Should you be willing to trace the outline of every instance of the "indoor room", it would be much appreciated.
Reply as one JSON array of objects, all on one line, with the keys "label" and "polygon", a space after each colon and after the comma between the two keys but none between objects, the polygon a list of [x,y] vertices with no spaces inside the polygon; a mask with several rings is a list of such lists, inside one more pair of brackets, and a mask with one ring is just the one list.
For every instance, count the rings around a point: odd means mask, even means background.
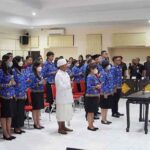
[{"label": "indoor room", "polygon": [[150,124],[149,109],[150,97],[150,0],[75,0],[0,0],[0,150],[90,150],[150,150],[149,134]]}]

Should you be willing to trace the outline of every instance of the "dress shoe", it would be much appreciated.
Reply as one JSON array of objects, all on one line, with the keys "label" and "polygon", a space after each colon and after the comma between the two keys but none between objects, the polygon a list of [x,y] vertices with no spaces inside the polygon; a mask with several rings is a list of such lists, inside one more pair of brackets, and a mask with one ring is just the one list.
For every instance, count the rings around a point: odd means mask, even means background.
[{"label": "dress shoe", "polygon": [[102,119],[101,123],[106,125],[110,125],[112,123],[108,121],[103,121]]},{"label": "dress shoe", "polygon": [[88,127],[87,129],[91,131],[96,131],[96,128],[92,128]]},{"label": "dress shoe", "polygon": [[7,137],[3,135],[3,139],[9,141],[13,140],[12,139],[11,137]]},{"label": "dress shoe", "polygon": [[41,127],[37,127],[36,125],[32,125],[34,126],[34,130],[35,129],[41,130]]},{"label": "dress shoe", "polygon": [[121,116],[117,114],[112,114],[112,117],[119,118]]},{"label": "dress shoe", "polygon": [[41,130],[42,129],[46,128],[44,126],[40,126]]},{"label": "dress shoe", "polygon": [[96,120],[100,119],[98,115],[95,115],[94,118],[94,120]]},{"label": "dress shoe", "polygon": [[64,130],[68,132],[73,132],[73,130],[65,127]]},{"label": "dress shoe", "polygon": [[26,131],[22,130],[21,129],[21,133],[26,133]]},{"label": "dress shoe", "polygon": [[22,134],[22,132],[20,131],[16,131],[16,129],[14,129],[14,133],[17,134]]},{"label": "dress shoe", "polygon": [[122,116],[123,116],[125,115],[118,112],[117,115]]},{"label": "dress shoe", "polygon": [[61,128],[60,130],[59,128],[58,133],[65,135],[68,133],[64,130],[62,129]]},{"label": "dress shoe", "polygon": [[13,140],[14,139],[16,139],[16,137],[14,136],[9,137]]}]

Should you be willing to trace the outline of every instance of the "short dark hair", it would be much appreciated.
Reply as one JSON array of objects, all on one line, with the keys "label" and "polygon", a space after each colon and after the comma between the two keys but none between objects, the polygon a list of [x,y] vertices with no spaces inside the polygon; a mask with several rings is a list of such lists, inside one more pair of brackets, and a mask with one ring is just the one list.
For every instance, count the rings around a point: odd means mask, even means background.
[{"label": "short dark hair", "polygon": [[86,59],[92,56],[89,54],[87,54],[86,57]]},{"label": "short dark hair", "polygon": [[46,54],[47,57],[52,56],[54,56],[54,53],[51,51],[47,52],[47,56]]},{"label": "short dark hair", "polygon": [[106,50],[102,50],[101,53],[102,56],[105,52],[108,52]]},{"label": "short dark hair", "polygon": [[10,52],[5,55],[9,55],[9,56],[14,54]]},{"label": "short dark hair", "polygon": [[122,60],[122,57],[120,56],[114,56],[112,59],[113,63],[117,58],[121,58]]},{"label": "short dark hair", "polygon": [[29,60],[27,59],[32,58],[32,56],[28,55],[27,57],[26,55],[26,60]]}]

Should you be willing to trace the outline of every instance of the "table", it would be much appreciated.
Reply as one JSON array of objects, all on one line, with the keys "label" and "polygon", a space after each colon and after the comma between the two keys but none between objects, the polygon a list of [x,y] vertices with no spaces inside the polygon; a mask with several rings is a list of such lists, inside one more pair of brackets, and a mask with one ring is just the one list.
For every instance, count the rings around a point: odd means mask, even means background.
[{"label": "table", "polygon": [[[127,121],[127,125],[126,132],[129,132],[130,124],[130,104],[140,104],[140,117],[139,121],[140,121],[144,120],[145,124],[144,125],[144,130],[146,135],[148,132],[148,115],[149,111],[150,97],[150,92],[139,91],[139,92],[134,93],[126,97],[127,98],[126,107]],[[146,106],[145,107],[145,113],[144,111],[145,116],[146,117],[142,118],[142,105]]]}]

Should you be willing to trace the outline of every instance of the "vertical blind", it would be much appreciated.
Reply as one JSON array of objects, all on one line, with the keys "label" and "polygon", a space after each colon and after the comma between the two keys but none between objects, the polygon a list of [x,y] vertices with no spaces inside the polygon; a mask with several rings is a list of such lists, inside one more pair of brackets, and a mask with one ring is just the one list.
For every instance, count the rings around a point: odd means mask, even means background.
[{"label": "vertical blind", "polygon": [[113,46],[144,46],[146,43],[146,37],[145,33],[114,33],[112,38]]},{"label": "vertical blind", "polygon": [[86,45],[87,50],[87,54],[96,54],[100,53],[100,52],[102,49],[102,35],[100,34],[88,34],[86,38],[86,42],[87,44],[86,43],[87,47]]},{"label": "vertical blind", "polygon": [[48,46],[51,47],[73,47],[74,45],[74,36],[72,35],[50,35],[48,38]]}]

